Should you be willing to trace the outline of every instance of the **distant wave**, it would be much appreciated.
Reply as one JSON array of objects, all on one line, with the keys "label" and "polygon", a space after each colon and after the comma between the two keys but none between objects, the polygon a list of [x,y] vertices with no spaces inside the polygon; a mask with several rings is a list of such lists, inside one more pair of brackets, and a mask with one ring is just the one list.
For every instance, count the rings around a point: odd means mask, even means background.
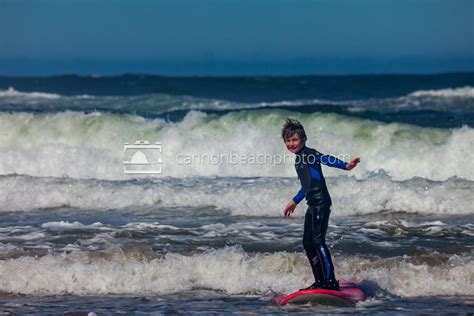
[{"label": "distant wave", "polygon": [[419,97],[424,97],[428,96],[433,97],[442,97],[449,98],[453,97],[462,98],[474,98],[474,88],[469,86],[465,86],[467,87],[457,88],[453,88],[433,90],[424,90],[416,91],[408,95],[408,96]]},{"label": "distant wave", "polygon": [[92,111],[96,110],[123,113],[139,113],[146,116],[163,114],[178,111],[189,111],[193,110],[210,111],[225,111],[246,110],[266,108],[295,108],[302,109],[306,112],[315,112],[319,111],[330,112],[351,113],[365,111],[372,111],[385,113],[390,112],[410,112],[426,110],[439,111],[474,111],[474,88],[467,86],[460,88],[416,91],[404,96],[392,98],[378,98],[351,100],[305,99],[290,100],[268,101],[249,103],[215,99],[209,99],[183,95],[151,94],[127,96],[98,96],[86,95],[68,96],[39,92],[20,92],[11,87],[7,90],[0,90],[0,111],[64,111],[68,110],[85,111]]},{"label": "distant wave", "polygon": [[[36,178],[25,176],[0,176],[0,212],[15,211],[23,211],[64,207],[86,210],[106,210],[153,207],[158,209],[162,207],[176,207],[186,205],[194,207],[214,207],[217,212],[225,212],[234,215],[279,217],[283,206],[299,189],[297,180],[285,178],[206,178],[200,177],[184,178],[145,179],[138,181],[118,181],[76,180],[68,178]],[[391,180],[386,174],[373,174],[367,178],[358,180],[352,177],[328,177],[327,182],[330,188],[336,216],[361,215],[384,212],[399,212],[425,214],[472,214],[474,181],[451,179],[440,183],[422,179],[413,179],[400,182]],[[305,205],[298,208],[297,214],[303,215]]]},{"label": "distant wave", "polygon": [[[0,113],[0,174],[16,174],[47,177],[59,177],[109,179],[129,179],[134,177],[124,174],[124,143],[138,140],[161,141],[163,146],[162,157],[163,176],[181,177],[188,176],[234,176],[243,177],[278,176],[291,177],[295,176],[292,157],[286,150],[279,135],[282,124],[287,116],[302,120],[309,136],[308,145],[316,148],[325,153],[336,155],[343,154],[346,160],[357,155],[362,156],[362,164],[351,173],[325,168],[326,175],[354,175],[360,178],[382,169],[393,179],[402,180],[417,177],[435,180],[445,180],[452,177],[474,180],[474,169],[470,168],[474,143],[474,129],[467,127],[456,129],[434,129],[394,123],[386,124],[332,114],[311,113],[307,114],[276,110],[230,112],[221,116],[210,115],[195,111],[189,112],[181,122],[170,122],[160,119],[146,119],[140,116],[95,113],[64,112],[52,114],[12,113]],[[231,155],[245,156],[248,162],[235,164],[230,159]],[[219,158],[223,154],[229,158],[212,163],[210,156]],[[250,161],[259,155],[260,162]]]},{"label": "distant wave", "polygon": [[49,93],[39,92],[21,92],[16,90],[12,87],[8,88],[10,89],[4,90],[0,90],[0,97],[23,97],[27,98],[46,99],[57,99],[61,98],[61,95]]}]

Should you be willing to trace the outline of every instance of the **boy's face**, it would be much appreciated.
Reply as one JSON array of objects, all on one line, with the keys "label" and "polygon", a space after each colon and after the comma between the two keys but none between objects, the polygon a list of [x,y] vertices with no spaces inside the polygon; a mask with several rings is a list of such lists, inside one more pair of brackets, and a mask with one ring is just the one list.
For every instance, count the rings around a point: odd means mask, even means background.
[{"label": "boy's face", "polygon": [[287,148],[290,152],[295,153],[299,152],[304,146],[305,145],[305,141],[301,140],[300,136],[296,133],[295,133],[289,137],[286,137],[284,141]]}]

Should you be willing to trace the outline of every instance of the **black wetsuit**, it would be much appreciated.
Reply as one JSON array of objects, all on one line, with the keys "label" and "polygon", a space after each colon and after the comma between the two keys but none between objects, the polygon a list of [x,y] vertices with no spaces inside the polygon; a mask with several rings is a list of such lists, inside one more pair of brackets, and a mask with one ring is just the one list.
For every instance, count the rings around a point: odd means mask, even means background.
[{"label": "black wetsuit", "polygon": [[323,284],[330,283],[335,281],[334,270],[329,250],[326,245],[325,240],[330,212],[330,208],[332,203],[321,168],[321,163],[329,166],[347,170],[346,163],[332,156],[322,154],[312,148],[304,147],[301,151],[296,154],[296,158],[295,167],[302,187],[293,199],[297,204],[305,197],[308,204],[308,208],[305,217],[303,241],[303,245],[312,268],[315,279],[315,281]]}]

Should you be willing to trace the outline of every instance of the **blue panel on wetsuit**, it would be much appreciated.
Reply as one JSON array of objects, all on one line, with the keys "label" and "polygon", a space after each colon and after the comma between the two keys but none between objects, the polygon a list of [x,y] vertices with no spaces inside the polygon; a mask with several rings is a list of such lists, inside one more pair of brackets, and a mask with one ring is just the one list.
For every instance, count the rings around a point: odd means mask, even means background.
[{"label": "blue panel on wetsuit", "polygon": [[326,253],[323,245],[319,245],[319,249],[322,256],[322,260],[325,267],[326,274],[325,272],[325,274],[326,278],[330,278],[330,275],[331,269],[327,254]]},{"label": "blue panel on wetsuit", "polygon": [[318,180],[322,179],[321,178],[320,175],[318,171],[312,167],[310,167],[310,172],[312,177]]},{"label": "blue panel on wetsuit", "polygon": [[327,155],[324,155],[320,156],[320,162],[331,167],[339,168],[340,169],[347,170],[346,164],[344,161],[340,160],[333,156]]},{"label": "blue panel on wetsuit", "polygon": [[298,204],[301,200],[305,197],[303,189],[301,188],[298,192],[293,199],[294,202]]}]

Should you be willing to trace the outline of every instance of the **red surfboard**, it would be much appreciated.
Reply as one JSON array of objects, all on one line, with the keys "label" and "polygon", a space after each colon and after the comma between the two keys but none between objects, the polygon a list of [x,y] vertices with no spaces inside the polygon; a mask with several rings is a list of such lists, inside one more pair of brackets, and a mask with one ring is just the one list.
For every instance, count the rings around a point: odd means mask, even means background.
[{"label": "red surfboard", "polygon": [[301,290],[287,295],[281,294],[275,298],[276,303],[280,305],[289,304],[300,304],[313,303],[323,305],[346,306],[354,306],[357,302],[365,300],[366,297],[363,291],[354,283],[341,281],[339,291],[321,289]]}]

